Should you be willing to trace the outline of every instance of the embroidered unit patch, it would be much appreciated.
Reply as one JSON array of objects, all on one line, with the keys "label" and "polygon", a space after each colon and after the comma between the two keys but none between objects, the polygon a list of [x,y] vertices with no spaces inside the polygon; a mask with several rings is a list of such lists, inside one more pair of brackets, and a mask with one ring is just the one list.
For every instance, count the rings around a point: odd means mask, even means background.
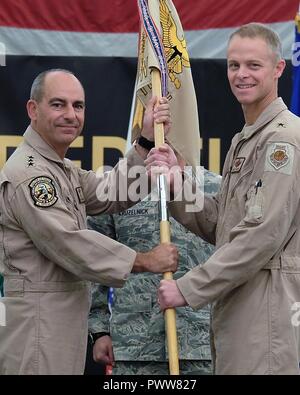
[{"label": "embroidered unit patch", "polygon": [[269,143],[266,155],[265,167],[265,171],[274,171],[290,175],[292,173],[294,158],[294,148],[291,144],[282,142],[272,142],[274,143]]},{"label": "embroidered unit patch", "polygon": [[278,169],[286,165],[290,159],[288,154],[286,145],[282,145],[276,144],[273,151],[270,155],[269,158],[271,165],[276,169]]},{"label": "embroidered unit patch", "polygon": [[237,157],[234,161],[231,171],[231,173],[235,173],[240,172],[242,167],[244,163],[246,158],[244,157]]},{"label": "embroidered unit patch", "polygon": [[35,205],[41,207],[49,207],[55,204],[58,199],[55,187],[52,179],[48,177],[42,176],[36,178],[29,184],[31,195]]}]

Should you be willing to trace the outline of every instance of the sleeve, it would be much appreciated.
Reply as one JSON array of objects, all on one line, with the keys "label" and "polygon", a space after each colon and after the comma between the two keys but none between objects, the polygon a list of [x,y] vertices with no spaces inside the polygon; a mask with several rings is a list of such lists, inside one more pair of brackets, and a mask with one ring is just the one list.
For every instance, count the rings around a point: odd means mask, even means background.
[{"label": "sleeve", "polygon": [[79,229],[78,220],[74,214],[70,211],[59,192],[55,190],[55,182],[52,186],[54,198],[48,198],[47,206],[38,206],[40,197],[34,195],[41,191],[33,192],[31,187],[33,179],[22,182],[13,192],[13,196],[9,203],[21,228],[25,231],[39,252],[53,262],[79,277],[108,286],[121,287],[131,271],[136,256],[136,252],[124,245],[92,230],[84,229]]},{"label": "sleeve", "polygon": [[116,235],[113,216],[109,214],[103,214],[99,215],[93,216],[88,216],[87,221],[88,229],[90,229],[102,234],[112,239],[116,240]]},{"label": "sleeve", "polygon": [[[110,332],[110,327],[109,323],[110,317],[110,312],[108,306],[108,297],[109,287],[101,286],[96,284],[92,284],[92,303],[89,315],[89,331],[93,333],[102,332]],[[87,218],[88,228],[105,235],[113,239],[116,239],[116,235],[113,217],[114,216],[106,214],[102,214],[97,216],[92,217],[90,216]]]},{"label": "sleeve", "polygon": [[182,189],[173,201],[168,204],[171,215],[179,222],[192,232],[198,235],[206,241],[212,244],[215,244],[215,233],[218,216],[219,194],[213,195],[203,193],[197,186],[193,180],[189,178],[186,178]]},{"label": "sleeve", "polygon": [[107,301],[108,293],[109,288],[98,284],[92,284],[92,290],[91,288],[92,297],[92,301],[91,308],[89,313],[88,322],[89,332],[94,333],[105,332],[109,333],[110,331],[109,321],[110,317],[110,313],[108,307]]},{"label": "sleeve", "polygon": [[[247,193],[247,199],[245,205],[245,214],[242,220],[229,231],[228,242],[218,249],[202,267],[198,266],[177,281],[178,286],[189,305],[195,308],[200,308],[213,301],[222,297],[233,289],[246,282],[267,264],[276,253],[280,252],[298,226],[296,215],[299,203],[300,185],[299,181],[300,173],[300,155],[298,147],[292,144],[281,142],[277,143],[272,141],[260,148],[261,152],[257,151],[257,158],[253,172],[261,182],[259,188],[253,184]],[[284,147],[288,155],[284,156],[282,147],[280,152],[275,151],[277,145]]]},{"label": "sleeve", "polygon": [[133,147],[124,159],[120,160],[118,164],[113,169],[102,174],[97,174],[92,171],[87,171],[79,169],[79,176],[86,202],[87,215],[96,215],[104,212],[111,213],[123,211],[145,197],[149,193],[149,189],[151,184],[145,168],[143,159],[139,155]]}]

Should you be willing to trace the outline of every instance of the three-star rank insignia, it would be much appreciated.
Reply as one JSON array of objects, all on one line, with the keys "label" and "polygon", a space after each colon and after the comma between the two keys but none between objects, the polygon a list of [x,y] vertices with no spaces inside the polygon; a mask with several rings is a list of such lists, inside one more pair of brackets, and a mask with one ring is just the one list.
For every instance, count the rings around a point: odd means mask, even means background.
[{"label": "three-star rank insignia", "polygon": [[43,176],[33,179],[29,185],[31,196],[33,200],[35,205],[39,207],[49,207],[55,204],[58,199],[55,187],[52,179],[48,177]]},{"label": "three-star rank insignia", "polygon": [[282,145],[276,144],[273,151],[270,156],[269,161],[270,159],[270,162],[275,169],[278,169],[286,165],[289,160],[289,158],[286,145]]},{"label": "three-star rank insignia", "polygon": [[34,157],[31,155],[30,154],[27,158],[27,167],[33,167],[35,166]]}]

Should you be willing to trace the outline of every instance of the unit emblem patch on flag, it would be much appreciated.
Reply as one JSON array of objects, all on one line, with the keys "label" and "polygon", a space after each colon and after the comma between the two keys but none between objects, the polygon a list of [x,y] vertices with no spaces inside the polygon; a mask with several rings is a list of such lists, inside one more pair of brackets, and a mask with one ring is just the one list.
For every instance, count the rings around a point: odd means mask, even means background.
[{"label": "unit emblem patch on flag", "polygon": [[171,11],[164,0],[160,0],[160,18],[162,29],[163,38],[163,42],[165,53],[167,60],[169,76],[171,81],[175,86],[178,90],[181,86],[181,82],[177,75],[183,73],[183,67],[187,67],[190,68],[190,64],[186,41],[183,35],[179,38],[179,30],[172,15]]}]

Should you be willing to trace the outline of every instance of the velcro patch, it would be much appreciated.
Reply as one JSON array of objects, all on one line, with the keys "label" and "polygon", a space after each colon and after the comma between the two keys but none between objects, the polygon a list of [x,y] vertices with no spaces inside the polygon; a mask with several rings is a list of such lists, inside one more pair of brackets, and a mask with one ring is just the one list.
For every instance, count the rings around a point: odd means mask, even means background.
[{"label": "velcro patch", "polygon": [[85,203],[85,198],[82,187],[78,187],[75,189],[77,194],[78,199],[81,204]]},{"label": "velcro patch", "polygon": [[48,177],[42,176],[33,179],[29,185],[30,189],[31,196],[33,200],[35,205],[39,207],[49,207],[55,204],[58,199],[55,187],[52,179]]},{"label": "velcro patch", "polygon": [[265,171],[280,172],[288,175],[292,174],[293,165],[294,159],[294,148],[291,144],[283,142],[275,142],[269,144],[267,151],[265,165]]},{"label": "velcro patch", "polygon": [[244,163],[246,158],[244,157],[237,157],[234,161],[232,166],[231,173],[236,173],[240,172],[242,167]]}]

